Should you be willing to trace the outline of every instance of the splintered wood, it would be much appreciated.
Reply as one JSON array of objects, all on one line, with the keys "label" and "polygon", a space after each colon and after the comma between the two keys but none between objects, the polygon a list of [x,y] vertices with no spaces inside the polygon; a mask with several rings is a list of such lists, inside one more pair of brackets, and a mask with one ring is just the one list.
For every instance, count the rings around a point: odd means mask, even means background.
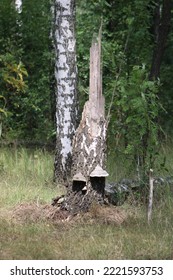
[{"label": "splintered wood", "polygon": [[105,102],[104,98],[102,94],[102,85],[101,64],[101,38],[99,37],[98,43],[94,40],[93,40],[91,49],[90,50],[90,86],[89,99],[87,108],[89,117],[90,126],[90,130],[91,136],[95,137],[98,136],[100,126],[98,122],[98,121],[102,115],[103,118],[105,114]]},{"label": "splintered wood", "polygon": [[104,110],[105,102],[102,92],[101,58],[101,31],[97,40],[93,40],[90,52],[90,79],[89,100],[85,103],[82,115],[82,118],[73,140],[72,163],[72,182],[62,207],[73,213],[77,213],[80,211],[87,211],[94,201],[102,204],[104,201],[105,178],[109,174],[105,171],[106,139],[106,131],[105,108]]},{"label": "splintered wood", "polygon": [[82,173],[86,178],[88,182],[90,174],[95,168],[98,165],[105,169],[105,161],[106,139],[106,132],[105,109],[105,102],[104,97],[102,94],[102,86],[101,63],[101,35],[99,34],[98,40],[93,40],[92,45],[90,49],[90,79],[89,100],[85,104],[84,109],[82,115],[82,119],[74,137],[73,150],[73,164],[72,173],[73,177],[76,173]]}]

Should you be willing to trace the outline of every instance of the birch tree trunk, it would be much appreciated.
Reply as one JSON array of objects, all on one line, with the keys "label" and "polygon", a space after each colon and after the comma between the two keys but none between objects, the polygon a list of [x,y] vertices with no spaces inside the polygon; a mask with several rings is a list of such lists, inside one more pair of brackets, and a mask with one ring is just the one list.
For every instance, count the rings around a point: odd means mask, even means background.
[{"label": "birch tree trunk", "polygon": [[22,33],[21,29],[22,23],[21,15],[22,11],[22,0],[15,0],[14,5],[15,3],[15,8],[17,12],[18,16],[16,19],[16,23],[18,27],[17,34],[16,32],[18,43],[18,47],[21,47]]},{"label": "birch tree trunk", "polygon": [[55,180],[58,182],[67,184],[71,174],[72,152],[72,142],[76,127],[76,121],[78,112],[77,105],[76,79],[77,75],[76,60],[76,51],[75,26],[75,0],[55,0],[55,4],[54,11],[55,15],[54,32],[54,39],[55,55],[56,59],[55,64],[55,73],[56,87],[55,91],[56,95],[56,116],[57,138],[56,144],[55,163]]},{"label": "birch tree trunk", "polygon": [[15,3],[16,9],[18,12],[19,13],[23,12],[22,11],[22,0],[15,0]]}]

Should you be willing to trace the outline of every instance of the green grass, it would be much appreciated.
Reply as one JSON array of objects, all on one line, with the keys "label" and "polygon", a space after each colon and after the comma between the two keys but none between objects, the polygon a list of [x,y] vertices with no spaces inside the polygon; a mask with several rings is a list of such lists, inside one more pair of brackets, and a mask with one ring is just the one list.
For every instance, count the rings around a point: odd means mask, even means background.
[{"label": "green grass", "polygon": [[5,206],[6,207],[14,205],[23,202],[29,201],[50,202],[53,197],[57,195],[59,189],[54,186],[52,181],[53,175],[53,156],[46,152],[41,152],[40,150],[32,151],[28,151],[25,149],[14,150],[2,149],[0,151],[0,188],[1,192],[0,201],[0,205],[1,207]]},{"label": "green grass", "polygon": [[[108,158],[107,167],[109,174],[108,180],[111,182],[117,182],[121,180],[121,179],[128,178],[132,179],[137,178],[136,166],[134,163],[134,158],[130,155],[126,155],[116,149],[116,146],[113,151],[113,145],[111,142],[111,148],[108,152]],[[173,144],[172,140],[168,139],[167,141],[163,142],[163,143],[160,147],[159,153],[155,156],[154,176],[173,176]]]},{"label": "green grass", "polygon": [[[0,253],[0,259],[173,259],[173,200],[168,192],[155,204],[152,223],[148,227],[146,219],[146,211],[145,207],[140,205],[135,206],[127,202],[122,206],[118,208],[128,214],[123,224],[117,225],[97,220],[91,223],[85,219],[81,219],[75,222],[64,222],[55,224],[46,220],[39,220],[35,223],[29,219],[24,222],[18,222],[12,219],[11,214],[13,209],[22,203],[34,203],[49,204],[52,198],[63,191],[61,188],[56,186],[52,183],[53,171],[53,155],[39,150],[35,151],[28,151],[25,149],[16,150],[0,149]],[[116,160],[114,166],[116,169]]]}]

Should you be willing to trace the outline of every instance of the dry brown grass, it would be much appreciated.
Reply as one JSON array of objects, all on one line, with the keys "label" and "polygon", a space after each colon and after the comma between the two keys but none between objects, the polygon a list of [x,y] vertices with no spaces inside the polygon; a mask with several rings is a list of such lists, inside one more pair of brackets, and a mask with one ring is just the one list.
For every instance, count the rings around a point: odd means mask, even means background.
[{"label": "dry brown grass", "polygon": [[101,206],[96,204],[92,206],[89,212],[85,213],[80,213],[74,216],[70,215],[67,211],[62,211],[59,207],[53,206],[50,204],[41,204],[30,202],[26,202],[17,205],[14,207],[7,210],[1,211],[0,219],[4,218],[14,223],[20,223],[20,224],[28,222],[35,223],[43,221],[47,221],[54,224],[67,222],[71,224],[80,223],[94,224],[95,223],[104,224],[117,225],[121,225],[128,217],[127,213],[124,209],[116,207],[110,206]]},{"label": "dry brown grass", "polygon": [[166,208],[155,211],[152,224],[148,228],[143,209],[139,207],[135,209],[131,206],[125,205],[122,207],[101,207],[94,204],[90,212],[76,215],[72,217],[61,211],[59,209],[48,204],[39,204],[31,202],[29,203],[22,203],[1,212],[0,221],[0,259],[172,259],[173,255],[173,228],[171,216]]}]

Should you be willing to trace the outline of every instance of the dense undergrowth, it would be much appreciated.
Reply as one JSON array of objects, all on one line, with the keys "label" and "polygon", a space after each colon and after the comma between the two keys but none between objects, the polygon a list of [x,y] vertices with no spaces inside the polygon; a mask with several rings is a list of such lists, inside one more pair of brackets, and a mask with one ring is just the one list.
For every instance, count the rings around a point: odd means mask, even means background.
[{"label": "dense undergrowth", "polygon": [[[14,210],[21,205],[49,205],[53,197],[65,191],[59,186],[54,185],[52,181],[53,173],[53,155],[45,151],[38,150],[14,149],[10,149],[0,148],[0,208],[0,259],[173,259],[173,199],[169,191],[165,192],[154,204],[153,214],[153,218],[150,226],[147,225],[146,212],[146,206],[139,203],[134,204],[130,197],[122,206],[118,207],[118,213],[123,213],[125,219],[120,223],[114,223],[100,218],[92,219],[97,216],[97,208],[90,209],[92,213],[88,218],[82,217],[73,222],[63,222],[55,223],[50,220],[42,219],[32,220],[28,214],[28,219],[22,220],[14,219]],[[124,161],[120,164],[116,164],[116,158],[113,163],[109,162],[109,171],[111,176],[110,180],[119,180],[123,174],[128,175],[127,168]],[[163,152],[167,154],[169,171],[171,172],[171,148],[167,147]]]}]

